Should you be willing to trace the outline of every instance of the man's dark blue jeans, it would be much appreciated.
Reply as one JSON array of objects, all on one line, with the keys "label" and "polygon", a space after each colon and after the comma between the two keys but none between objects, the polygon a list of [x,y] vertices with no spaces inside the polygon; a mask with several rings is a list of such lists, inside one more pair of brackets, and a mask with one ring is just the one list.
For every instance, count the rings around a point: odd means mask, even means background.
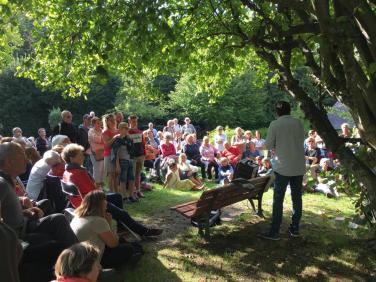
[{"label": "man's dark blue jeans", "polygon": [[299,229],[299,225],[302,214],[302,187],[303,175],[297,176],[285,176],[275,172],[275,177],[274,188],[273,203],[272,220],[270,234],[274,235],[279,234],[280,228],[281,222],[282,224],[283,206],[284,198],[286,190],[288,184],[290,184],[292,203],[293,208],[292,217],[292,222],[290,228],[298,233]]}]

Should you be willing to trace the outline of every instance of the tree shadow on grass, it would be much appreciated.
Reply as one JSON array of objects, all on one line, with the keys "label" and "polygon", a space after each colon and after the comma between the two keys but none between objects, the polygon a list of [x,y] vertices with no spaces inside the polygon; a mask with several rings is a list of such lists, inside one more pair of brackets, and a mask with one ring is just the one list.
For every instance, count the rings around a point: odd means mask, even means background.
[{"label": "tree shadow on grass", "polygon": [[[365,239],[359,239],[346,228],[333,224],[327,219],[323,219],[315,213],[305,212],[302,232],[303,238],[291,238],[283,233],[281,241],[269,241],[258,238],[257,234],[267,230],[269,226],[269,221],[256,220],[250,216],[232,224],[224,224],[218,227],[212,228],[212,237],[208,242],[192,234],[185,235],[175,247],[182,252],[188,252],[195,256],[216,256],[224,258],[228,257],[229,264],[228,271],[221,267],[216,268],[209,264],[202,264],[194,266],[203,272],[208,271],[212,272],[217,271],[219,276],[227,280],[231,280],[235,272],[238,277],[243,277],[247,280],[262,280],[269,279],[273,280],[324,281],[334,280],[339,281],[375,281],[375,265],[376,259],[373,251],[366,249],[366,243]],[[286,232],[289,221],[285,216],[281,232]]]},{"label": "tree shadow on grass", "polygon": [[162,282],[173,281],[180,282],[182,281],[174,271],[174,269],[170,267],[167,268],[158,257],[158,253],[156,250],[148,248],[145,254],[136,265],[125,265],[118,275],[118,280],[113,280],[108,282],[118,282],[123,281],[132,282],[145,281]]}]

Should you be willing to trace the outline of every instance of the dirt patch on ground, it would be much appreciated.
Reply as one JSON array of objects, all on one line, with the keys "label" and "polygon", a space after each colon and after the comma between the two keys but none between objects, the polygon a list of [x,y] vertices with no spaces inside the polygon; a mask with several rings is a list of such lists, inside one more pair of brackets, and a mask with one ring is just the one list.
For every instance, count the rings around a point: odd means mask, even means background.
[{"label": "dirt patch on ground", "polygon": [[[190,220],[181,215],[173,210],[168,209],[142,221],[146,226],[151,226],[164,229],[164,231],[161,236],[157,238],[152,240],[154,244],[158,245],[159,247],[167,245],[175,245],[178,241],[178,236],[185,233],[188,228],[192,227]],[[248,206],[243,203],[239,203],[223,208],[222,210],[221,221],[225,224],[226,222],[230,222],[234,220],[240,215],[246,212],[250,212]]]}]

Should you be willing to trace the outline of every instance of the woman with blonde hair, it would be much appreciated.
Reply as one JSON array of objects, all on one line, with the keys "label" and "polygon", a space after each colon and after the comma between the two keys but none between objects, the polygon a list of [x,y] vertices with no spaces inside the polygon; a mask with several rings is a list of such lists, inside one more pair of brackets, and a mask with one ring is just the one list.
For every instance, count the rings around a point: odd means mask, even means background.
[{"label": "woman with blonde hair", "polygon": [[70,224],[73,231],[80,242],[87,241],[98,248],[101,260],[101,264],[106,268],[111,268],[118,267],[130,258],[135,255],[139,256],[143,253],[142,248],[138,243],[127,243],[123,238],[119,238],[114,227],[112,225],[112,218],[111,214],[106,212],[107,206],[106,196],[101,190],[94,190],[86,195],[80,205],[75,212],[75,216]]},{"label": "woman with blonde hair", "polygon": [[115,169],[115,165],[111,161],[111,148],[113,143],[119,136],[116,123],[115,114],[108,114],[103,116],[103,124],[104,128],[102,134],[104,145],[104,154],[103,152],[104,160],[104,174],[108,179],[109,185],[109,189],[112,193],[117,191],[117,177]]}]

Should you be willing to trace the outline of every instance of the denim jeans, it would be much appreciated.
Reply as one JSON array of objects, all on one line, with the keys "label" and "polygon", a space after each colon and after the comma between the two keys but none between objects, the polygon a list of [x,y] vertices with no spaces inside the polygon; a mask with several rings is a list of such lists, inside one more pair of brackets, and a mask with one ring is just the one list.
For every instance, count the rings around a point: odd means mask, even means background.
[{"label": "denim jeans", "polygon": [[291,228],[296,231],[299,231],[299,224],[302,214],[302,187],[303,175],[295,176],[284,176],[275,172],[275,176],[273,202],[272,221],[270,234],[278,234],[280,230],[280,226],[282,222],[283,208],[283,203],[286,190],[288,184],[290,184],[292,203],[293,207]]},{"label": "denim jeans", "polygon": [[147,229],[147,228],[134,220],[123,208],[123,204],[122,197],[120,194],[116,193],[108,193],[107,195],[106,193],[107,205],[107,211],[112,215],[113,219],[119,222],[119,221],[123,223],[134,232],[140,235],[144,235],[146,233]]}]

